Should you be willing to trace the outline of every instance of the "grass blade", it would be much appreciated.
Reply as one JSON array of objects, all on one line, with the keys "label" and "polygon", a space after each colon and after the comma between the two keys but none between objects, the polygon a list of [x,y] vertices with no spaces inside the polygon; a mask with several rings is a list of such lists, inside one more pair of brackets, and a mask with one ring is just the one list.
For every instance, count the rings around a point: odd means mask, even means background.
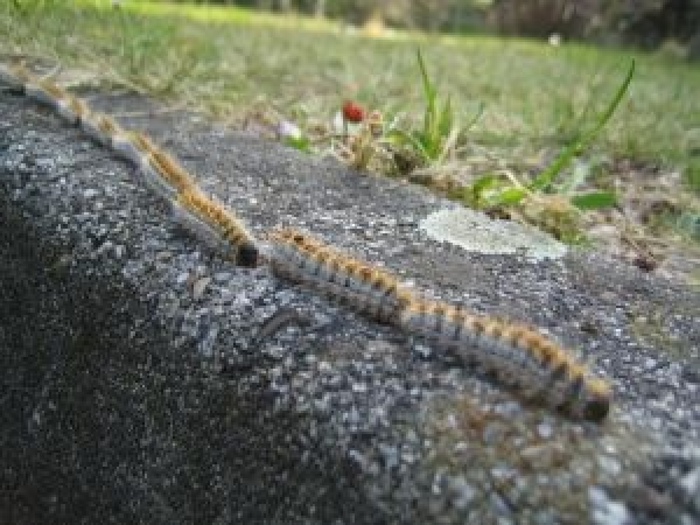
[{"label": "grass blade", "polygon": [[439,118],[438,127],[438,131],[440,136],[446,136],[452,131],[453,127],[453,113],[451,103],[451,98],[452,97],[448,96],[444,106],[440,114]]},{"label": "grass blade", "polygon": [[436,94],[435,89],[430,80],[421,54],[420,47],[417,50],[417,57],[419,65],[426,102],[426,110],[424,120],[424,134],[429,135],[432,127],[436,110],[435,106],[436,102]]},{"label": "grass blade", "polygon": [[604,192],[592,192],[575,196],[571,198],[571,203],[581,210],[593,210],[612,207],[617,203],[617,198],[615,194],[611,192]]},{"label": "grass blade", "polygon": [[421,141],[412,134],[400,129],[394,128],[387,133],[386,137],[390,143],[401,145],[407,145],[417,151],[421,157],[421,158],[426,159],[430,158],[429,155]]},{"label": "grass blade", "polygon": [[561,172],[570,165],[574,158],[581,154],[595,139],[599,133],[615,112],[624,95],[627,91],[633,77],[635,69],[635,61],[633,59],[624,81],[618,89],[615,95],[608,105],[606,109],[599,117],[593,128],[589,131],[581,135],[573,141],[564,149],[550,166],[536,177],[530,185],[530,189],[535,190],[546,190],[551,186]]}]

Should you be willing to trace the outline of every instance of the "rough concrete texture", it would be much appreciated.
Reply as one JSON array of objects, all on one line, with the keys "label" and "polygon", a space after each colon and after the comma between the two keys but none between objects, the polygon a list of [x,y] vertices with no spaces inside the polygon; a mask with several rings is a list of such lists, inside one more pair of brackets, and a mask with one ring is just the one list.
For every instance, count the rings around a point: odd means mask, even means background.
[{"label": "rough concrete texture", "polygon": [[[431,240],[419,227],[420,220],[449,204],[418,187],[368,177],[259,139],[223,130],[185,113],[148,114],[154,105],[134,96],[90,97],[93,104],[116,115],[131,129],[144,129],[196,174],[204,188],[232,206],[258,235],[276,225],[295,225],[363,258],[382,263],[430,294],[487,313],[537,324],[590,360],[594,369],[611,380],[617,394],[613,411],[603,426],[577,423],[520,401],[517,395],[422,342],[409,340],[397,330],[371,322],[291,284],[274,279],[266,269],[238,269],[200,250],[199,244],[170,222],[166,209],[137,182],[130,167],[46,110],[11,93],[0,92],[0,455],[0,524],[350,524],[391,523],[558,524],[697,523],[700,518],[700,297],[697,292],[590,253],[571,252],[561,259],[531,260],[518,255],[483,255]],[[275,312],[297,312],[285,328],[258,338],[260,328]]]}]

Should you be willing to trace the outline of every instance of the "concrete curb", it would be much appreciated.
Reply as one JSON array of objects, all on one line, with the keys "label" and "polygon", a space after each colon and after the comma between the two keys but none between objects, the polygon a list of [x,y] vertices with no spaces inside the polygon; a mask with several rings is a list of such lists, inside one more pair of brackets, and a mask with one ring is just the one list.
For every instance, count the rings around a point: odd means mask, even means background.
[{"label": "concrete curb", "polygon": [[[572,422],[519,402],[516,396],[389,328],[366,321],[299,288],[276,281],[266,271],[235,268],[208,255],[196,242],[168,221],[167,213],[129,177],[131,168],[44,110],[10,94],[0,94],[0,192],[3,275],[1,282],[3,381],[7,394],[2,431],[8,487],[0,504],[6,522],[62,523],[100,520],[118,523],[552,523],[630,519],[652,524],[656,518],[693,519],[699,509],[690,487],[700,460],[686,444],[699,442],[698,363],[697,294],[593,256],[573,254],[560,261],[533,262],[514,256],[479,256],[430,241],[418,229],[419,220],[446,204],[416,187],[368,178],[250,137],[230,135],[182,114],[137,121],[200,176],[201,183],[262,231],[279,224],[305,228],[369,260],[386,262],[401,275],[440,296],[495,315],[506,315],[549,328],[559,338],[586,351],[616,384],[617,408],[603,428]],[[256,340],[260,326],[282,309],[299,312],[312,321]],[[141,99],[98,98],[111,112],[151,106]],[[656,487],[661,459],[672,476],[664,488]],[[657,508],[643,507],[650,490],[660,495]],[[673,335],[673,352],[658,338]]]}]

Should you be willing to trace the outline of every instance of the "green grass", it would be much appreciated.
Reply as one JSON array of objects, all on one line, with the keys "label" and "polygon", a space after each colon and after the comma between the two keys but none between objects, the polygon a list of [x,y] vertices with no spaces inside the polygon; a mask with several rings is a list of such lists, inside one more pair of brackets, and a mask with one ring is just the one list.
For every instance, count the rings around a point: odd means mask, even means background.
[{"label": "green grass", "polygon": [[[684,171],[686,185],[678,191],[700,190],[700,68],[671,57],[608,50],[568,43],[558,48],[534,41],[483,36],[429,36],[407,33],[391,34],[385,38],[370,38],[357,31],[328,21],[261,14],[240,9],[190,6],[176,10],[167,4],[127,0],[121,9],[113,9],[109,1],[11,0],[0,5],[0,52],[53,59],[71,71],[85,74],[106,84],[116,83],[209,113],[213,117],[235,123],[251,116],[265,121],[292,120],[314,139],[315,130],[324,128],[345,99],[357,100],[366,107],[380,109],[388,121],[398,115],[408,130],[421,130],[426,110],[424,80],[416,62],[417,47],[442,100],[449,100],[454,126],[466,126],[484,106],[483,115],[458,139],[447,169],[473,174],[473,178],[508,169],[521,180],[530,181],[596,120],[617,90],[633,58],[636,63],[635,77],[616,111],[585,155],[599,165],[614,167],[616,159],[629,159]],[[614,185],[615,172],[597,174],[603,185]]]}]

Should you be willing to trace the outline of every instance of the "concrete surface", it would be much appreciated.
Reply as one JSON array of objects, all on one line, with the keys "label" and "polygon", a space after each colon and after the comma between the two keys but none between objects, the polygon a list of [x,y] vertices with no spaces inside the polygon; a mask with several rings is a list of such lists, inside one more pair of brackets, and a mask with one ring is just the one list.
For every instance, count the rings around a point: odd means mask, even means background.
[{"label": "concrete surface", "polygon": [[[383,263],[420,288],[483,313],[516,319],[538,325],[578,352],[614,385],[617,400],[604,426],[577,423],[519,401],[518,396],[419,341],[411,341],[393,328],[370,322],[293,285],[273,278],[266,269],[239,269],[209,255],[169,220],[165,207],[136,182],[130,167],[40,106],[0,90],[0,497],[0,524],[177,524],[572,523],[697,523],[700,518],[700,301],[698,292],[594,254],[572,251],[562,258],[537,261],[516,254],[484,255],[431,240],[418,224],[432,212],[451,206],[423,189],[392,180],[378,180],[250,136],[229,132],[188,113],[150,113],[156,105],[134,96],[90,96],[91,103],[119,117],[129,128],[146,130],[197,175],[203,187],[231,205],[258,235],[276,225],[295,225],[367,260]],[[290,309],[306,320],[263,338],[255,338],[267,318]]]}]

